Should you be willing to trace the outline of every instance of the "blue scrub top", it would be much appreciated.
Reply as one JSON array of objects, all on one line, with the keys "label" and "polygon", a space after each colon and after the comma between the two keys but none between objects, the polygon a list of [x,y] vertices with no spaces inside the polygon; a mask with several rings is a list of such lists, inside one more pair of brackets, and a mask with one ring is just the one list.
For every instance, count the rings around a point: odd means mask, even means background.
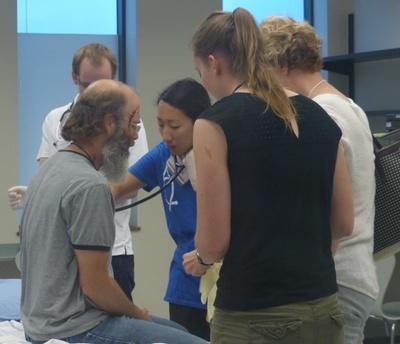
[{"label": "blue scrub top", "polygon": [[[177,246],[174,253],[170,268],[168,285],[164,300],[171,303],[197,308],[204,309],[207,307],[200,302],[199,284],[199,278],[186,274],[183,268],[183,254],[193,250],[194,248],[194,239],[196,224],[196,195],[189,180],[182,186],[176,179],[161,193],[168,229]],[[173,155],[163,141],[152,149],[137,162],[129,168],[129,172],[147,185],[143,188],[147,191],[151,191],[155,187],[161,187],[168,183],[174,174],[171,170],[167,168],[167,160]]]}]

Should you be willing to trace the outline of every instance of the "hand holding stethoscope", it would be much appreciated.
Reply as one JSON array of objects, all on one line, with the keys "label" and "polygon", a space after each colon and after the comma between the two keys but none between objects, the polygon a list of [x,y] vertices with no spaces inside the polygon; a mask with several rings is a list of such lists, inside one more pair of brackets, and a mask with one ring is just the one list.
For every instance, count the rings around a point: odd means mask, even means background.
[{"label": "hand holding stethoscope", "polygon": [[[175,173],[171,179],[161,188],[155,192],[146,197],[142,199],[124,206],[119,207],[114,210],[117,212],[122,211],[136,206],[149,200],[153,198],[162,192],[166,188],[176,179],[177,179],[186,166],[190,181],[194,189],[196,189],[195,174],[195,170],[193,153],[192,149],[185,157],[182,161],[178,161],[178,159],[174,156]],[[68,108],[62,114],[56,129],[55,138],[53,145],[55,148],[59,149],[60,143],[65,142],[61,134],[62,129],[68,119],[75,102],[74,100]]]},{"label": "hand holding stethoscope", "polygon": [[136,206],[149,200],[153,198],[159,194],[164,190],[174,181],[178,178],[181,173],[185,168],[185,165],[181,162],[174,156],[175,172],[173,176],[165,185],[155,192],[139,200],[121,207],[116,208],[115,211],[116,212],[122,211]]},{"label": "hand holding stethoscope", "polygon": [[132,207],[134,207],[156,196],[160,193],[166,188],[176,179],[177,179],[185,168],[188,175],[192,188],[196,191],[196,172],[194,156],[193,150],[190,150],[180,162],[174,155],[175,173],[171,179],[161,188],[152,194],[142,199],[127,205],[115,209],[116,212],[122,211]]}]

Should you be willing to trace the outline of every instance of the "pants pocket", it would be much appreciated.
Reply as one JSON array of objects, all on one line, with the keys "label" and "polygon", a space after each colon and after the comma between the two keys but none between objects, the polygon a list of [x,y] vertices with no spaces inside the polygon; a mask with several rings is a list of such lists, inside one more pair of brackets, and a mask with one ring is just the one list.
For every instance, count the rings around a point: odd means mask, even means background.
[{"label": "pants pocket", "polygon": [[271,322],[253,321],[250,323],[250,327],[252,334],[252,338],[251,343],[258,344],[258,343],[269,344],[302,344],[301,342],[300,329],[302,325],[302,320],[289,320],[291,321],[277,322]]},{"label": "pants pocket", "polygon": [[332,319],[335,324],[340,328],[343,328],[344,324],[344,314],[339,311],[334,311],[329,314],[331,319]]}]

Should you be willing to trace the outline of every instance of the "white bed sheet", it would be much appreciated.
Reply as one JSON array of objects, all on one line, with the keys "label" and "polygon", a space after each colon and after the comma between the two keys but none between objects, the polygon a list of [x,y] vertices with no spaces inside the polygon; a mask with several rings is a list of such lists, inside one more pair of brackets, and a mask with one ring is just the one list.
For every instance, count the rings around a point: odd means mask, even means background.
[{"label": "white bed sheet", "polygon": [[20,313],[21,283],[21,279],[0,279],[0,321],[16,320],[20,320]]},{"label": "white bed sheet", "polygon": [[[0,279],[0,344],[23,344],[30,343],[25,340],[24,329],[20,321],[16,321],[20,319],[20,305],[21,283],[21,279]],[[66,342],[54,339],[47,341],[47,344],[57,344],[66,343]]]},{"label": "white bed sheet", "polygon": [[[25,344],[30,343],[25,340],[24,330],[22,324],[17,321],[12,320],[10,321],[0,321],[0,344]],[[45,343],[47,344],[68,344],[67,342],[55,339],[50,340]],[[85,344],[84,342],[80,344]]]}]

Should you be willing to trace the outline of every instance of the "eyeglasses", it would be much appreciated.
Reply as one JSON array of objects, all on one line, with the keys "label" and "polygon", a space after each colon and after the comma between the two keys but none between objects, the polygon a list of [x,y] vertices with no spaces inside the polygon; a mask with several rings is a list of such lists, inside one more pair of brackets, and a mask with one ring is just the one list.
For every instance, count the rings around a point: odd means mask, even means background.
[{"label": "eyeglasses", "polygon": [[141,128],[140,120],[139,122],[134,122],[134,117],[137,112],[137,110],[136,110],[131,113],[128,113],[128,126],[135,130],[137,132],[139,132]]},{"label": "eyeglasses", "polygon": [[129,126],[137,132],[139,132],[142,126],[139,124],[133,123]]}]

